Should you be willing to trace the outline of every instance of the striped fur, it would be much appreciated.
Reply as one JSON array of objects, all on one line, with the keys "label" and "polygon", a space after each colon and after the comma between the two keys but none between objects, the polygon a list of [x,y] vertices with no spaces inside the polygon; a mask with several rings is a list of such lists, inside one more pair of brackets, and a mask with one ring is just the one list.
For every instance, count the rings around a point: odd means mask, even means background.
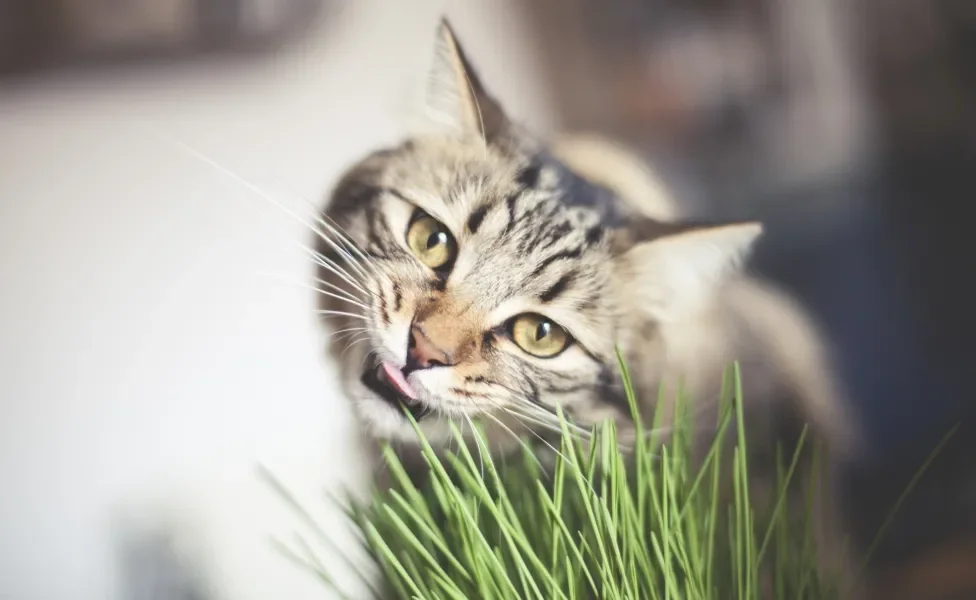
[{"label": "striped fur", "polygon": [[[438,413],[476,416],[482,411],[504,406],[527,412],[549,411],[558,403],[584,422],[591,409],[610,415],[622,402],[616,382],[614,331],[621,321],[615,296],[606,292],[614,286],[610,232],[622,219],[620,200],[606,189],[592,185],[543,152],[516,156],[479,143],[468,144],[430,137],[374,154],[352,170],[338,185],[327,215],[364,250],[377,271],[363,281],[372,300],[366,314],[372,339],[349,350],[340,341],[333,347],[350,376],[349,387],[354,399],[369,395],[357,384],[367,352],[402,366],[406,359],[408,327],[420,312],[434,313],[452,323],[457,334],[475,343],[477,351],[469,360],[450,369],[436,369],[413,374],[430,394],[426,399]],[[417,207],[444,223],[458,240],[459,254],[449,275],[436,273],[423,266],[405,247],[407,223]],[[555,359],[536,359],[522,352],[499,330],[510,317],[523,312],[543,313],[568,330],[577,342]],[[360,403],[365,421],[383,435],[412,435],[407,424],[386,405],[370,406],[368,398]],[[333,317],[337,330],[357,326],[358,318]],[[348,303],[326,296],[328,310],[349,311]],[[351,291],[348,284],[324,269],[323,279]]]},{"label": "striped fur", "polygon": [[[440,113],[431,130],[359,160],[340,180],[325,213],[321,279],[338,292],[322,299],[332,329],[353,331],[353,343],[335,337],[331,348],[344,373],[347,392],[368,430],[376,437],[411,442],[415,436],[402,413],[381,400],[361,382],[362,373],[382,361],[405,365],[410,325],[421,318],[436,332],[437,342],[463,351],[463,359],[451,366],[412,371],[409,376],[427,410],[419,425],[433,441],[449,441],[451,421],[463,429],[474,420],[485,426],[493,443],[504,448],[521,429],[543,435],[553,426],[556,405],[584,426],[614,418],[625,435],[631,431],[614,349],[620,347],[631,369],[646,415],[651,413],[660,385],[673,391],[681,381],[702,424],[713,424],[722,371],[734,360],[742,361],[749,425],[759,429],[754,446],[761,453],[781,434],[790,437],[805,421],[836,450],[852,449],[856,431],[832,380],[828,358],[804,312],[784,294],[741,273],[741,266],[762,227],[755,223],[695,224],[674,220],[679,211],[653,176],[628,155],[593,137],[578,137],[547,146],[510,121],[481,83],[447,25],[441,24],[430,103]],[[555,358],[536,358],[520,350],[505,333],[505,322],[524,312],[540,313],[566,329],[575,342]],[[405,238],[408,224],[418,209],[441,221],[456,239],[459,254],[446,270],[430,270],[411,254]]]}]

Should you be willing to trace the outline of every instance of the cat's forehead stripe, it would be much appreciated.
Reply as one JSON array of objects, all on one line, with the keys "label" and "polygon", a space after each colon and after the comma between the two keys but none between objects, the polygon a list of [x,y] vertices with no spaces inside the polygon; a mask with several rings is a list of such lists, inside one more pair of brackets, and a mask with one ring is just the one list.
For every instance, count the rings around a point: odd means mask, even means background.
[{"label": "cat's forehead stripe", "polygon": [[466,223],[467,230],[472,234],[477,233],[491,205],[486,203],[479,206],[472,211]]},{"label": "cat's forehead stripe", "polygon": [[533,159],[530,163],[519,170],[516,176],[516,181],[522,188],[529,189],[533,189],[538,185],[543,167],[543,162]]},{"label": "cat's forehead stripe", "polygon": [[502,235],[508,235],[513,229],[517,220],[516,206],[518,199],[518,195],[512,194],[505,198],[505,204],[507,209],[508,221]]},{"label": "cat's forehead stripe", "polygon": [[580,258],[584,250],[583,247],[577,246],[572,248],[558,251],[547,256],[536,266],[531,275],[533,277],[539,277],[552,265],[558,261],[571,261]]},{"label": "cat's forehead stripe", "polygon": [[548,303],[559,297],[564,292],[569,288],[573,281],[575,275],[574,272],[570,272],[561,276],[558,280],[539,295],[539,300],[544,303]]}]

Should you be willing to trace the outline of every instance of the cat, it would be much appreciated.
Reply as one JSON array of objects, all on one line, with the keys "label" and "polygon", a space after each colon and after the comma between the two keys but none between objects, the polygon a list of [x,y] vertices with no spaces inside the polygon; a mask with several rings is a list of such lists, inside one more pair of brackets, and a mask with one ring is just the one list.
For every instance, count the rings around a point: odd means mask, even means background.
[{"label": "cat", "polygon": [[406,456],[416,452],[416,433],[402,410],[411,412],[428,441],[442,449],[452,443],[451,422],[462,428],[481,423],[495,452],[513,448],[515,432],[549,433],[556,425],[556,406],[583,428],[611,418],[624,438],[634,432],[617,365],[618,347],[630,369],[643,414],[650,414],[663,386],[669,399],[681,382],[698,423],[715,423],[722,376],[732,361],[740,361],[751,445],[758,453],[769,452],[773,441],[796,436],[805,422],[838,460],[855,451],[858,430],[832,374],[829,354],[804,310],[787,295],[749,275],[744,266],[763,226],[756,222],[710,223],[679,220],[677,205],[649,171],[642,171],[626,152],[612,153],[596,138],[567,137],[548,144],[511,119],[486,88],[445,18],[436,33],[434,60],[427,90],[428,127],[394,147],[378,150],[356,162],[339,179],[324,210],[318,246],[323,318],[334,333],[328,349],[339,365],[345,392],[370,439],[396,442]]}]

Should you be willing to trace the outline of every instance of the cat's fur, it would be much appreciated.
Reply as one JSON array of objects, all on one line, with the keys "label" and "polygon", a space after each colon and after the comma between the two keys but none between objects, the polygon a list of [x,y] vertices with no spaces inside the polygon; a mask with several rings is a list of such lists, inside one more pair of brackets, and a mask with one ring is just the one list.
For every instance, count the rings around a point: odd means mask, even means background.
[{"label": "cat's fur", "polygon": [[[630,155],[604,152],[594,139],[578,138],[548,146],[511,121],[479,79],[446,22],[439,27],[428,96],[432,128],[395,147],[373,153],[352,166],[336,186],[322,222],[321,278],[333,296],[323,295],[323,309],[332,328],[353,332],[353,343],[336,336],[331,348],[344,374],[346,392],[370,435],[410,445],[415,436],[403,414],[367,387],[360,378],[383,361],[399,368],[406,364],[412,328],[419,323],[432,332],[432,342],[457,357],[448,365],[409,371],[408,381],[420,393],[416,405],[429,411],[419,425],[434,444],[450,441],[449,419],[464,429],[472,419],[483,423],[500,452],[514,439],[510,432],[532,428],[543,434],[557,404],[583,426],[613,418],[625,434],[632,430],[617,368],[615,345],[623,352],[648,415],[662,385],[673,393],[681,380],[701,428],[713,425],[723,370],[736,359],[741,363],[752,447],[767,452],[775,439],[795,437],[801,423],[809,423],[835,454],[851,450],[856,436],[817,333],[800,308],[785,295],[743,273],[742,266],[762,227],[757,223],[704,224],[676,222],[677,207],[649,172],[640,170]],[[540,313],[567,330],[575,342],[554,358],[535,358],[516,347],[503,327],[510,318],[523,312]],[[416,259],[404,238],[412,217],[419,209],[444,224],[456,240],[457,256],[448,270],[436,273]]]}]

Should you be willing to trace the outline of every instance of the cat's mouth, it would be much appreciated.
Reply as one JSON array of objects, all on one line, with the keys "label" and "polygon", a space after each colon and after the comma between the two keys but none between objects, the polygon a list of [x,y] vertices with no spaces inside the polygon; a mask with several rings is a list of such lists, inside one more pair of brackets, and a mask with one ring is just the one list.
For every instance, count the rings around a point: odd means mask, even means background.
[{"label": "cat's mouth", "polygon": [[404,407],[418,422],[431,413],[430,409],[421,402],[417,393],[408,381],[401,370],[392,364],[384,361],[377,366],[366,370],[363,374],[361,380],[363,384],[377,395],[377,397],[398,411],[402,411]]}]

